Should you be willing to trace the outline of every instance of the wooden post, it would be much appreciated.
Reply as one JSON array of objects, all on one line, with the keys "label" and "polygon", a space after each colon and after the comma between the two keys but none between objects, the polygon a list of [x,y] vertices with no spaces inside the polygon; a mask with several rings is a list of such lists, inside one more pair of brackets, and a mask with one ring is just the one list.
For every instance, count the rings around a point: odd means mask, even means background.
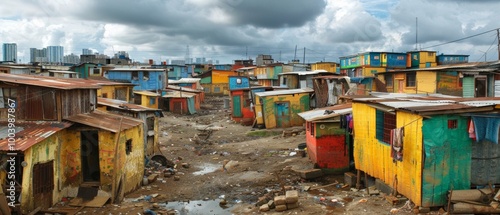
[{"label": "wooden post", "polygon": [[118,168],[117,167],[118,159],[119,137],[121,133],[121,129],[122,125],[123,117],[120,117],[120,121],[118,131],[116,132],[115,141],[115,146],[113,168],[112,187],[111,198],[111,202],[114,202],[116,197],[116,189],[117,183],[116,181],[117,177],[117,172]]},{"label": "wooden post", "polygon": [[357,170],[356,185],[356,189],[360,189],[361,187],[361,172],[358,168]]},{"label": "wooden post", "polygon": [[365,183],[364,184],[368,195],[370,195],[369,187],[368,180],[368,176],[366,172],[364,174],[364,179]]}]

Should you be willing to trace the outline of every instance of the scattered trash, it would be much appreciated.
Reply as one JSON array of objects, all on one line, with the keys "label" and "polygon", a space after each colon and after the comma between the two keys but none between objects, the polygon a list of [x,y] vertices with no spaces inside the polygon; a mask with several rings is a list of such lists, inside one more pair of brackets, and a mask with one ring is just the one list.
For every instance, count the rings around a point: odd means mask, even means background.
[{"label": "scattered trash", "polygon": [[362,203],[364,203],[368,201],[367,199],[361,199],[357,202]]}]

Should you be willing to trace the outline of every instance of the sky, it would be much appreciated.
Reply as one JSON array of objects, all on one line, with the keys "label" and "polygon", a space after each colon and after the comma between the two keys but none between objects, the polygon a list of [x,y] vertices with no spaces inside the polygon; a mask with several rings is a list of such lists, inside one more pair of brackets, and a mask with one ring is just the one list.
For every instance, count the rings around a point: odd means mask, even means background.
[{"label": "sky", "polygon": [[80,55],[84,47],[110,56],[119,51],[127,51],[133,60],[141,62],[152,59],[157,62],[168,60],[183,60],[187,57],[217,60],[221,63],[231,63],[235,60],[255,59],[258,54],[271,54],[276,61],[287,62],[296,59],[310,63],[321,61],[339,62],[339,57],[370,51],[403,52],[417,50],[430,50],[445,54],[470,54],[469,62],[498,60],[496,29],[500,28],[500,1],[494,0],[271,0],[79,0],[5,0],[0,8],[0,43],[17,43],[18,57],[22,63],[29,62],[29,48],[41,48],[54,45],[64,46],[65,55],[72,53]]}]

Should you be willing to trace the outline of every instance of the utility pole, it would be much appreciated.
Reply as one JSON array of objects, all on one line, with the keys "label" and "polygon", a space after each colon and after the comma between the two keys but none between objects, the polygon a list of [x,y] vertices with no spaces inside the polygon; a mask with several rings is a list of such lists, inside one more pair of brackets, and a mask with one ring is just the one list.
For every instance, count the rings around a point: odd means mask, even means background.
[{"label": "utility pole", "polygon": [[498,52],[498,60],[500,60],[500,31],[497,27],[497,45],[498,43],[497,47],[499,48],[497,48]]},{"label": "utility pole", "polygon": [[306,49],[304,46],[303,59],[303,64],[305,65],[306,64],[305,61],[305,53]]},{"label": "utility pole", "polygon": [[418,17],[416,17],[416,39],[415,46],[415,50],[418,50]]},{"label": "utility pole", "polygon": [[296,60],[297,46],[296,44],[295,48],[294,59],[293,58],[294,62]]}]

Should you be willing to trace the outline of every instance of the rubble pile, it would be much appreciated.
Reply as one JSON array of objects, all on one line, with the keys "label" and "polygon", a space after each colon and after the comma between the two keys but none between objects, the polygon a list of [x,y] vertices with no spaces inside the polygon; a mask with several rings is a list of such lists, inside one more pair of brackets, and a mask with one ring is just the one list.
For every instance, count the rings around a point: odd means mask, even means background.
[{"label": "rubble pile", "polygon": [[496,190],[492,185],[488,188],[481,189],[463,190],[453,190],[449,191],[448,198],[449,202],[448,210],[454,214],[476,214],[480,213],[499,214],[500,212],[500,190]]},{"label": "rubble pile", "polygon": [[256,205],[259,207],[259,211],[264,212],[265,212],[269,211],[273,209],[278,212],[294,209],[299,207],[299,192],[296,190],[287,190],[283,196],[283,192],[271,192],[259,198],[259,200]]}]

